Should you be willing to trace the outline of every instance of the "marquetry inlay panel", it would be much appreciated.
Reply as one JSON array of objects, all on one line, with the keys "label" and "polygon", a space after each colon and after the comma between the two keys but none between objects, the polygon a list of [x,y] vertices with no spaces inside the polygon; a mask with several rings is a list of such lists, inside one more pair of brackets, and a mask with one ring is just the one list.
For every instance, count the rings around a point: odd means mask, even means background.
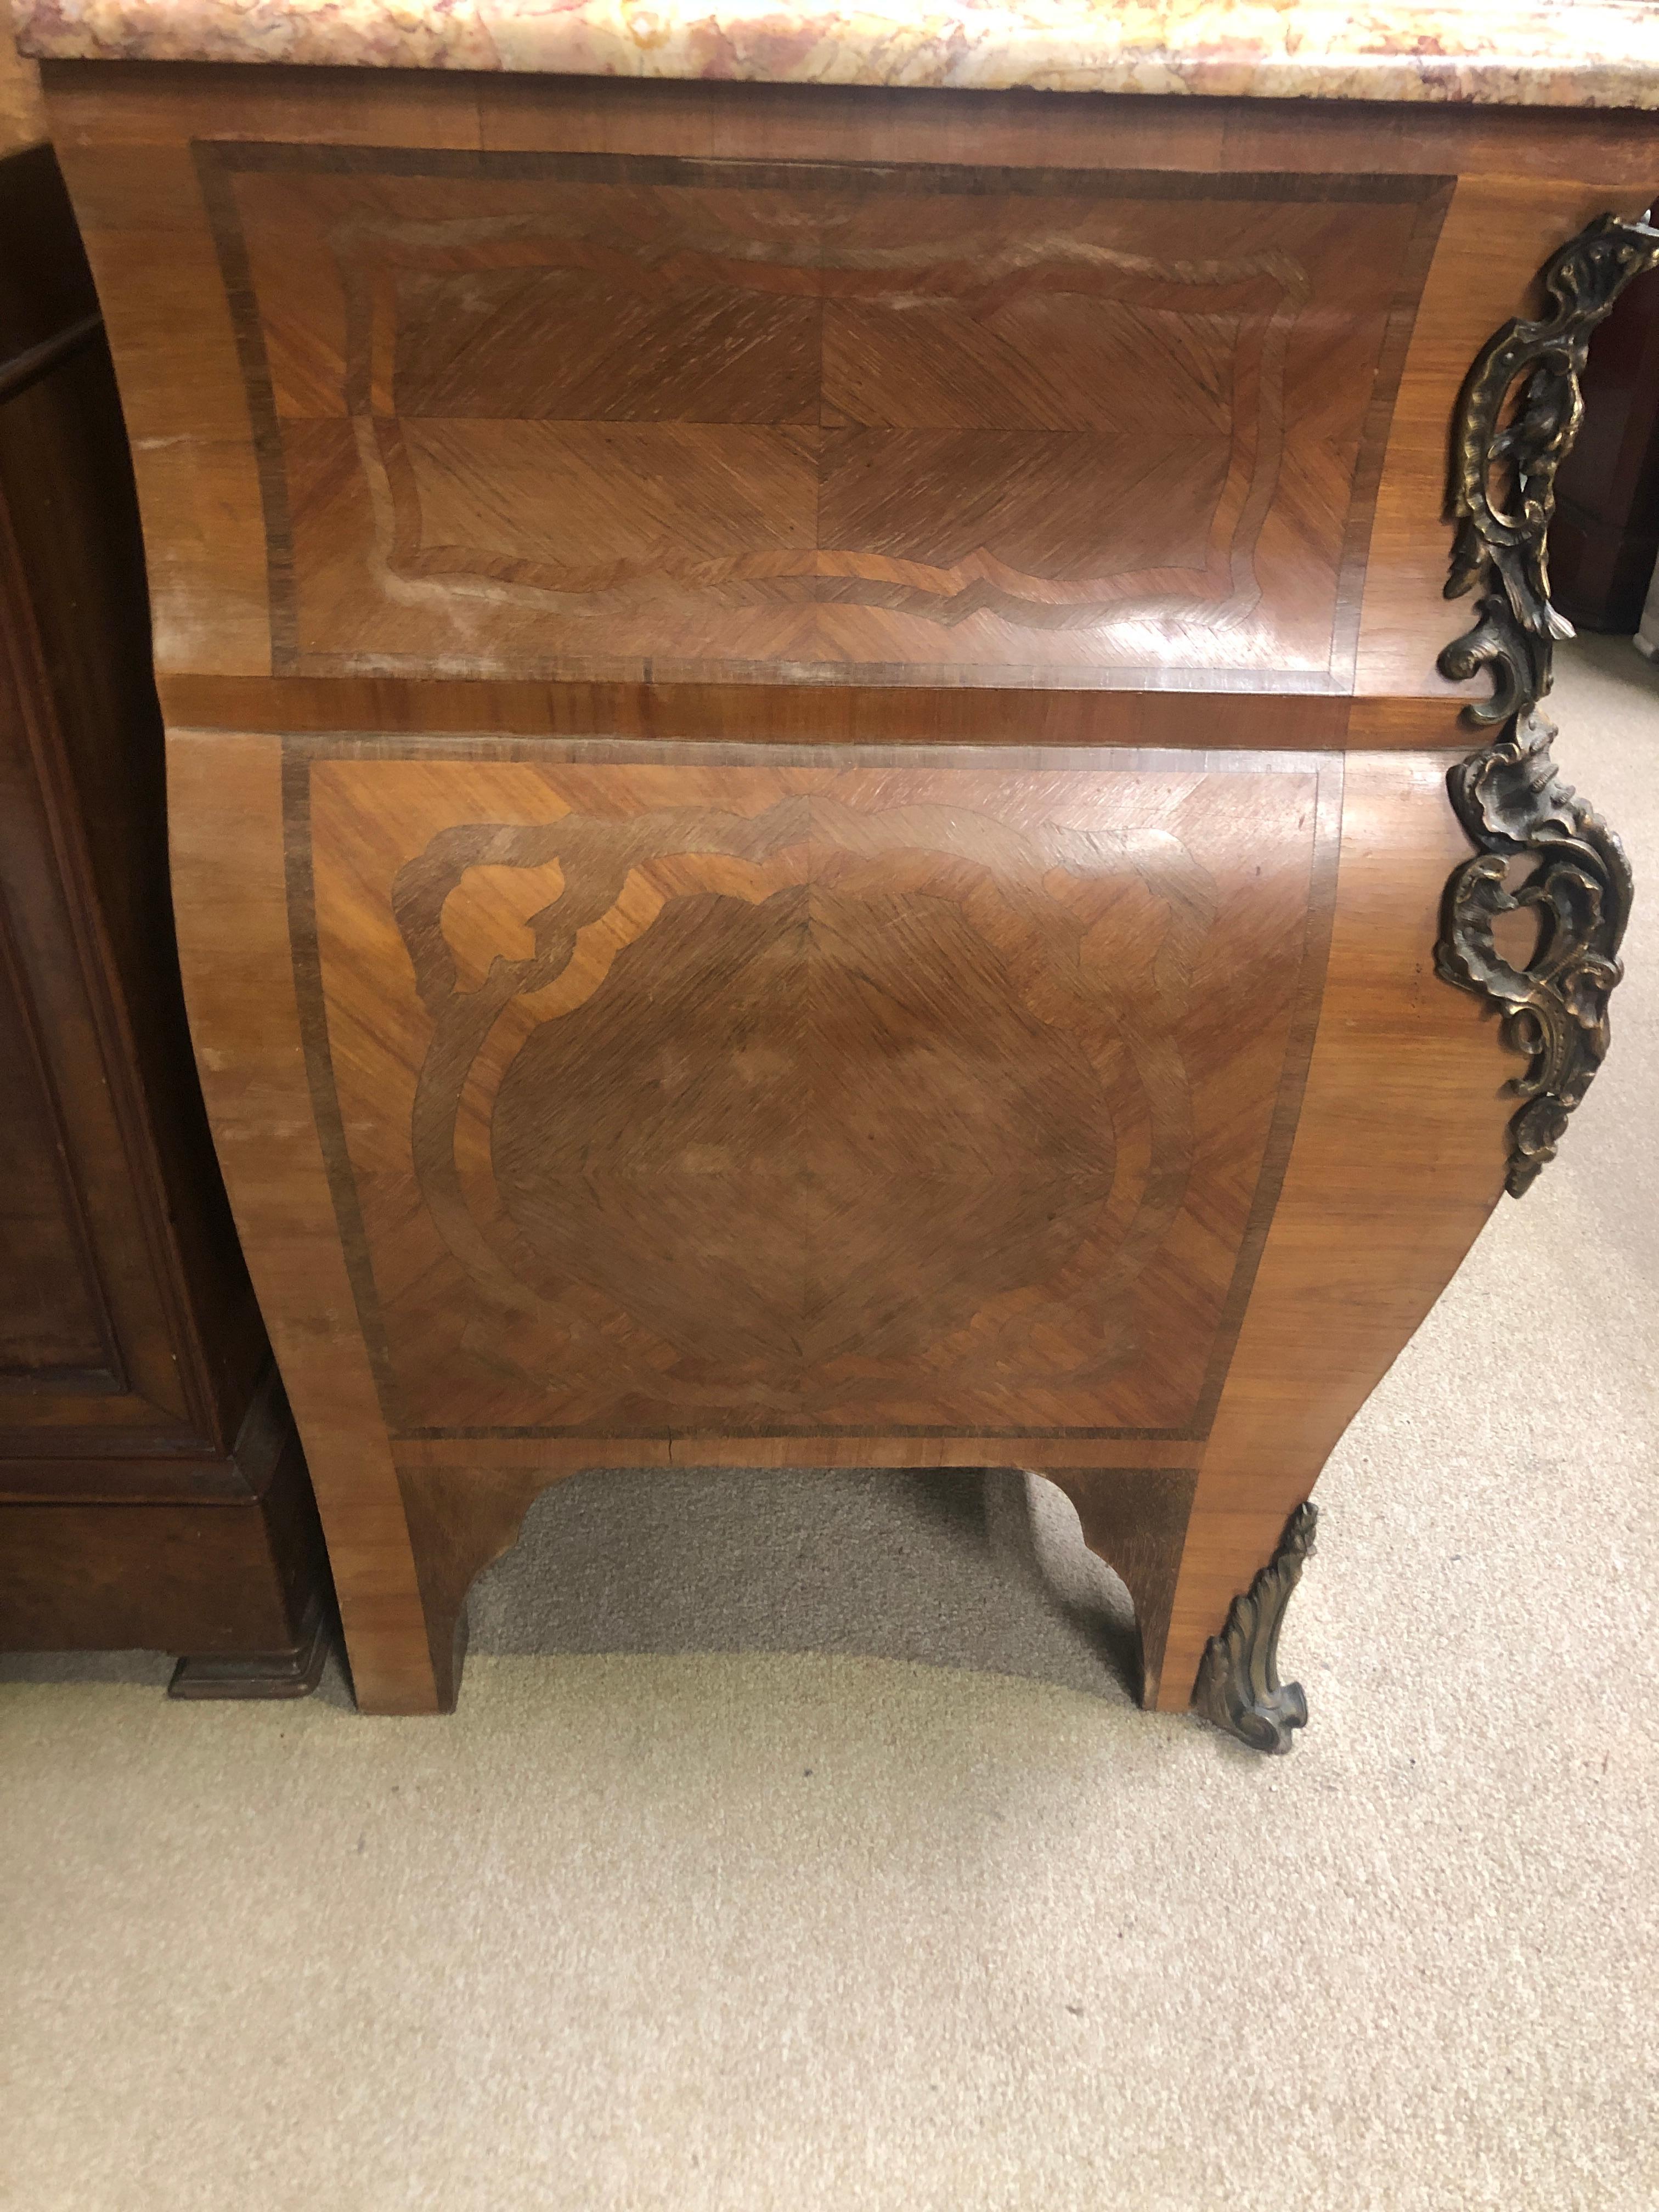
[{"label": "marquetry inlay panel", "polygon": [[1202,1432],[1289,1144],[1322,970],[1339,766],[1327,756],[1115,755],[1086,767],[960,755],[868,766],[807,753],[502,747],[429,743],[410,758],[346,746],[289,765],[292,908],[313,1067],[341,1223],[391,1426],[459,1433]]},{"label": "marquetry inlay panel", "polygon": [[1370,514],[1395,383],[1442,205],[1434,179],[1227,177],[219,145],[198,149],[234,313],[261,455],[276,672],[656,677],[811,672],[869,679],[1103,683],[1183,668],[1212,686],[1342,689],[1350,678]]}]

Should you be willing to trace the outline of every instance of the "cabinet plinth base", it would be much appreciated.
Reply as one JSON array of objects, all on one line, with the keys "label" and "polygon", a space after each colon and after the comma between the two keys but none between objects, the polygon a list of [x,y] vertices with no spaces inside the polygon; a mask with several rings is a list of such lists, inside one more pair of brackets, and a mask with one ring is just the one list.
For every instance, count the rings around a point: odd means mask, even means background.
[{"label": "cabinet plinth base", "polygon": [[319,1598],[313,1600],[301,1625],[300,1637],[292,1648],[265,1652],[181,1656],[168,1685],[168,1697],[184,1700],[288,1698],[309,1695],[318,1686],[329,1647],[328,1619]]}]

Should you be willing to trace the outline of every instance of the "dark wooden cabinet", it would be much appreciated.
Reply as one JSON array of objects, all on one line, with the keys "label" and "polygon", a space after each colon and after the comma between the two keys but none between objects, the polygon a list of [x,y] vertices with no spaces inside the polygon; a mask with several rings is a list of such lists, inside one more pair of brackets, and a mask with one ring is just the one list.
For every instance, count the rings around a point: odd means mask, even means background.
[{"label": "dark wooden cabinet", "polygon": [[152,681],[143,555],[125,432],[91,280],[52,154],[40,146],[0,161],[0,1649],[155,1647],[179,1653],[179,1694],[280,1694],[311,1687],[322,1656],[326,1574],[308,1480],[226,1203],[201,1103],[182,1004],[168,890],[162,736]]},{"label": "dark wooden cabinet", "polygon": [[1580,629],[1627,635],[1638,626],[1659,549],[1659,273],[1634,280],[1596,333],[1583,381],[1584,414],[1577,442],[1563,460],[1556,482],[1558,505],[1549,542],[1554,604]]}]

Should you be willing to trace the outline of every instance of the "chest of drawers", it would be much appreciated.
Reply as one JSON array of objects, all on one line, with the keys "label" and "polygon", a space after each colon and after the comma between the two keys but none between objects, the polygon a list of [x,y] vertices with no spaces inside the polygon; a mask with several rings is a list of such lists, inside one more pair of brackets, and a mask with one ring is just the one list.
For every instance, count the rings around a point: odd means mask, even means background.
[{"label": "chest of drawers", "polygon": [[[1303,1709],[1273,1670],[1278,1616],[1311,1537],[1308,1497],[1328,1450],[1452,1273],[1505,1184],[1524,1188],[1595,1067],[1626,889],[1615,848],[1549,786],[1534,518],[1486,501],[1517,457],[1498,430],[1500,393],[1536,369],[1522,455],[1534,502],[1565,433],[1573,349],[1648,246],[1639,225],[1576,248],[1559,311],[1528,288],[1595,216],[1640,210],[1655,139],[1639,114],[459,75],[442,69],[184,68],[104,58],[51,64],[47,94],[103,295],[138,463],[169,730],[174,884],[197,1047],[229,1189],[314,1473],[362,1704],[416,1713],[454,1698],[468,1585],[548,1482],[602,1466],[1026,1467],[1059,1483],[1137,1603],[1146,1697],[1282,1748]],[[1464,387],[1488,336],[1530,303],[1544,330]],[[1459,725],[1483,665],[1504,696],[1487,732]],[[1459,511],[1474,613],[1443,598]],[[1504,1063],[1493,1005],[1528,1056]]]}]

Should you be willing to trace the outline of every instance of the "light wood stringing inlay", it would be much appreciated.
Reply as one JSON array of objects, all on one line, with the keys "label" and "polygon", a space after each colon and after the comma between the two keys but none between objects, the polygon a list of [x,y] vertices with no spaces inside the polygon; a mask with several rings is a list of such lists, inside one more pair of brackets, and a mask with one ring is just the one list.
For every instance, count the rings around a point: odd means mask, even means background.
[{"label": "light wood stringing inlay", "polygon": [[263,466],[276,672],[505,675],[819,673],[1096,682],[1158,665],[1242,682],[1270,663],[1286,688],[1337,689],[1351,669],[1365,534],[1394,377],[1442,202],[1431,179],[1181,179],[1158,176],[219,146],[198,150],[237,315]]},{"label": "light wood stringing inlay", "polygon": [[296,925],[304,933],[309,860],[319,958],[313,1075],[325,1041],[340,1121],[336,1191],[348,1236],[361,1218],[358,1291],[390,1425],[406,1432],[621,1435],[924,1431],[1202,1433],[1276,1167],[1269,1139],[1288,1137],[1319,982],[1339,775],[1330,757],[1115,756],[1110,767],[754,764],[702,757],[639,764],[617,746],[572,761],[458,757],[440,740],[413,758],[321,758],[289,772]]}]

